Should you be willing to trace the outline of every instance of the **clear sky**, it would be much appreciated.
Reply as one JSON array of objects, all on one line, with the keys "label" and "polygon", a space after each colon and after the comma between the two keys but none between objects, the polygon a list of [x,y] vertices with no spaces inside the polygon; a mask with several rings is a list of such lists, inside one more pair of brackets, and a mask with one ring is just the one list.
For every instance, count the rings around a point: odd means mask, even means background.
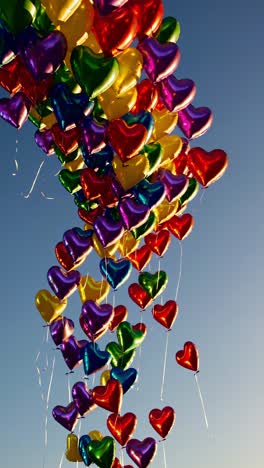
[{"label": "clear sky", "polygon": [[[194,231],[183,244],[183,271],[178,298],[179,316],[170,335],[164,393],[164,402],[160,402],[160,394],[166,334],[153,320],[149,309],[142,318],[148,326],[148,335],[134,363],[140,368],[138,385],[124,397],[123,412],[132,411],[139,417],[138,429],[134,436],[141,438],[156,435],[148,423],[148,410],[168,405],[173,406],[177,414],[176,424],[166,443],[167,468],[263,468],[263,392],[264,388],[263,365],[263,241],[264,237],[263,208],[263,96],[264,69],[263,60],[263,23],[264,5],[261,0],[224,0],[220,2],[204,0],[174,1],[165,0],[166,13],[179,19],[182,31],[179,43],[182,55],[177,78],[191,78],[196,82],[198,91],[194,104],[212,107],[215,119],[211,131],[194,143],[207,149],[224,148],[230,156],[230,167],[223,179],[206,191],[202,200],[189,205],[196,222]],[[0,345],[1,367],[1,436],[0,440],[1,466],[8,468],[43,467],[45,409],[40,396],[35,365],[36,354],[40,351],[43,368],[48,354],[48,371],[43,373],[44,391],[48,385],[53,355],[56,359],[49,411],[57,404],[66,404],[68,400],[67,379],[64,374],[66,368],[60,353],[54,352],[52,343],[41,347],[43,336],[42,321],[34,305],[34,296],[39,289],[47,288],[46,272],[55,263],[54,248],[66,229],[82,224],[78,219],[73,201],[54,176],[60,167],[55,157],[48,158],[36,148],[33,138],[34,128],[29,122],[19,132],[0,121],[1,150],[1,245],[1,336]],[[192,373],[178,366],[175,361],[175,352],[188,340],[195,341],[200,351],[200,379],[210,430],[206,429],[199,399]],[[57,468],[65,445],[67,432],[48,416],[48,443],[45,468]],[[178,241],[174,241],[160,266],[169,273],[169,283],[163,299],[173,299],[178,276],[180,253]],[[97,428],[106,435],[105,410],[98,410],[83,421],[81,434]],[[130,323],[140,322],[140,314],[128,297],[126,284],[116,295],[116,303],[128,304]],[[78,297],[71,297],[66,315],[76,322],[76,336],[84,338],[77,323],[81,307]],[[99,279],[98,258],[91,256],[81,271]],[[40,163],[45,158],[45,163],[33,193],[27,200],[21,194],[27,194]],[[162,447],[160,447],[152,468],[164,467]],[[81,368],[71,379],[71,385],[82,376]],[[18,176],[11,176],[15,169],[14,158],[19,162]],[[55,200],[47,200],[41,195],[41,191]],[[103,343],[113,339],[108,334]]]}]

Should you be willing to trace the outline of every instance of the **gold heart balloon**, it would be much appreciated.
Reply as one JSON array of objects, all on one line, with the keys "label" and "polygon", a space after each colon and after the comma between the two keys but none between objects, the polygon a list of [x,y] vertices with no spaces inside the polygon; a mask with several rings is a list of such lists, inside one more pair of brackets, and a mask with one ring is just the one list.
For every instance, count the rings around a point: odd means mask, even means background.
[{"label": "gold heart balloon", "polygon": [[64,164],[64,168],[72,172],[74,172],[81,169],[85,167],[85,163],[82,154],[75,159],[69,162]]},{"label": "gold heart balloon", "polygon": [[149,164],[148,160],[145,156],[140,154],[132,158],[124,164],[120,159],[120,158],[116,156],[113,161],[113,168],[117,177],[118,177],[119,181],[124,189],[127,190],[132,187],[145,178],[148,173],[149,169]]},{"label": "gold heart balloon", "polygon": [[98,100],[109,121],[116,118],[119,118],[129,112],[134,106],[137,100],[137,91],[136,87],[128,90],[125,94],[119,95],[111,88],[105,92],[98,96]]},{"label": "gold heart balloon", "polygon": [[96,252],[101,258],[106,258],[104,257],[115,259],[114,253],[116,252],[119,246],[119,243],[117,242],[110,246],[106,248],[104,247],[100,241],[95,233],[94,233],[92,237],[93,246]]},{"label": "gold heart balloon", "polygon": [[103,436],[101,432],[97,430],[93,430],[88,433],[89,437],[93,440],[101,441],[103,438]]},{"label": "gold heart balloon", "polygon": [[130,89],[135,87],[141,75],[143,66],[143,58],[141,54],[137,49],[133,48],[129,48],[117,56],[117,60],[119,64],[119,74],[115,82],[111,87],[112,91],[116,93],[117,96],[127,93]]},{"label": "gold heart balloon", "polygon": [[84,303],[88,300],[96,301],[96,302],[100,303],[106,298],[110,291],[110,286],[107,281],[95,281],[93,277],[88,275],[82,277],[78,288],[81,301]]},{"label": "gold heart balloon", "polygon": [[66,443],[66,447],[65,456],[68,461],[73,462],[81,462],[83,461],[79,451],[79,440],[77,436],[72,433],[67,436]]},{"label": "gold heart balloon", "polygon": [[60,301],[57,297],[52,295],[48,290],[43,289],[38,292],[35,297],[35,304],[42,317],[46,323],[50,323],[59,317],[63,313],[67,306],[67,300]]},{"label": "gold heart balloon", "polygon": [[167,221],[176,214],[177,210],[178,210],[180,205],[178,200],[174,201],[175,202],[170,202],[169,203],[167,199],[165,199],[153,210],[157,218],[157,225],[161,224]]},{"label": "gold heart balloon", "polygon": [[108,381],[109,381],[111,377],[110,374],[111,371],[110,370],[106,370],[101,374],[100,379],[100,385],[102,386],[106,386]]},{"label": "gold heart balloon", "polygon": [[125,257],[129,255],[137,249],[140,243],[140,240],[136,240],[130,231],[126,231],[123,236],[121,240],[119,241],[119,245],[118,249],[120,253],[123,257]]},{"label": "gold heart balloon", "polygon": [[162,158],[160,165],[160,166],[164,167],[167,164],[172,162],[179,154],[182,148],[183,142],[182,144],[182,139],[177,135],[164,135],[158,142],[162,147],[163,151]]},{"label": "gold heart balloon", "polygon": [[154,110],[152,113],[153,118],[155,123],[151,141],[155,141],[159,140],[166,135],[171,133],[173,131],[177,124],[178,119],[178,115],[177,112],[171,112],[166,109],[161,109],[163,110]]},{"label": "gold heart balloon", "polygon": [[90,31],[88,37],[84,43],[82,44],[84,45],[92,50],[95,54],[99,54],[102,53],[102,50],[94,34]]},{"label": "gold heart balloon", "polygon": [[41,0],[42,5],[45,7],[48,16],[52,22],[56,25],[60,22],[64,22],[68,20],[73,13],[77,10],[81,4],[82,0],[63,0],[58,2],[53,0]]}]

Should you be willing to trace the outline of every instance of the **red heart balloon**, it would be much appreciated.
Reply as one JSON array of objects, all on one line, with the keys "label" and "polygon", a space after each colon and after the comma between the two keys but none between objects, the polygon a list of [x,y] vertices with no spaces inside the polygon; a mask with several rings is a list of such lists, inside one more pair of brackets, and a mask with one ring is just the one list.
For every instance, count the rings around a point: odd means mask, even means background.
[{"label": "red heart balloon", "polygon": [[189,341],[184,344],[184,349],[177,352],[176,355],[176,360],[178,364],[190,370],[197,372],[199,368],[199,355],[198,350],[195,344]]},{"label": "red heart balloon", "polygon": [[182,138],[183,145],[181,151],[176,157],[173,161],[173,162],[175,169],[176,175],[180,175],[184,174],[188,177],[192,177],[192,175],[187,165],[187,156],[190,149],[190,147],[189,143],[187,139]]},{"label": "red heart balloon", "polygon": [[122,405],[123,391],[121,383],[117,380],[113,379],[109,379],[106,386],[97,386],[92,390],[93,399],[94,403],[103,408],[111,412],[119,413]]},{"label": "red heart balloon", "polygon": [[18,56],[17,56],[10,62],[0,67],[0,85],[5,89],[11,94],[14,94],[21,89],[21,85],[19,81],[19,77],[17,71],[19,65],[21,61],[20,57]]},{"label": "red heart balloon", "polygon": [[150,262],[152,255],[151,249],[146,245],[144,245],[138,249],[127,256],[127,257],[138,271],[142,271],[149,262]]},{"label": "red heart balloon", "polygon": [[89,224],[93,224],[96,218],[103,213],[103,208],[102,206],[98,206],[98,207],[88,212],[87,211],[80,208],[78,210],[78,214],[81,219],[85,222]]},{"label": "red heart balloon", "polygon": [[173,324],[177,317],[178,313],[178,307],[177,303],[173,300],[169,300],[163,305],[158,304],[154,305],[154,306],[152,310],[153,317],[156,321],[169,330],[170,330]]},{"label": "red heart balloon", "polygon": [[128,311],[126,307],[123,305],[119,305],[114,308],[114,316],[112,320],[109,325],[109,329],[113,332],[118,326],[121,322],[125,321],[128,315]]},{"label": "red heart balloon", "polygon": [[151,36],[157,31],[161,24],[163,18],[164,10],[162,0],[132,0],[132,6],[138,20],[138,33],[137,35],[139,40],[143,39],[146,36]]},{"label": "red heart balloon", "polygon": [[68,271],[72,270],[74,267],[74,263],[70,254],[65,246],[63,242],[60,242],[56,245],[55,250],[55,254],[57,259],[63,268]]},{"label": "red heart balloon", "polygon": [[224,173],[228,166],[228,158],[226,153],[222,149],[217,149],[207,152],[203,149],[199,147],[195,147],[190,150],[187,157],[187,164],[189,169],[200,184],[207,187],[214,182],[220,178]]},{"label": "red heart balloon", "polygon": [[136,428],[137,423],[137,419],[134,413],[129,412],[121,416],[117,414],[112,414],[108,416],[107,421],[107,426],[110,432],[122,447],[126,445],[128,441],[132,436]]},{"label": "red heart balloon", "polygon": [[139,123],[128,125],[124,120],[120,119],[113,119],[109,124],[107,132],[109,141],[114,150],[122,161],[124,162],[138,154],[143,147],[147,139],[148,132],[144,125]]},{"label": "red heart balloon", "polygon": [[143,323],[138,323],[134,325],[133,324],[132,329],[135,331],[139,331],[143,332],[143,336],[145,337],[147,333],[147,326]]},{"label": "red heart balloon", "polygon": [[167,250],[170,244],[171,240],[170,234],[168,230],[162,229],[157,234],[153,233],[148,234],[145,238],[145,242],[146,244],[151,250],[153,252],[159,256],[163,256],[163,255]]},{"label": "red heart balloon", "polygon": [[131,111],[131,112],[136,114],[141,112],[142,111],[147,111],[152,112],[152,110],[156,107],[158,100],[158,92],[154,83],[152,83],[150,79],[145,79],[138,83],[136,87],[137,89],[137,100],[135,105]]},{"label": "red heart balloon", "polygon": [[129,4],[127,4],[122,7],[118,8],[108,15],[101,16],[95,9],[94,21],[92,30],[105,56],[115,56],[130,46],[137,35],[138,25],[137,17],[129,2]]},{"label": "red heart balloon", "polygon": [[194,224],[194,219],[191,214],[186,213],[181,216],[174,216],[169,220],[165,223],[162,225],[169,229],[170,232],[176,237],[180,240],[182,240],[188,236],[191,232],[193,228]]},{"label": "red heart balloon", "polygon": [[63,153],[66,156],[70,154],[77,149],[79,145],[80,135],[80,130],[76,127],[70,129],[66,131],[62,131],[59,126],[58,124],[54,124],[51,129],[53,139],[55,143],[58,147]]},{"label": "red heart balloon", "polygon": [[134,283],[129,286],[128,291],[130,298],[143,310],[145,310],[148,305],[152,302],[152,299],[149,295],[138,283]]},{"label": "red heart balloon", "polygon": [[97,200],[103,206],[111,206],[117,203],[118,199],[114,193],[112,187],[112,178],[109,176],[101,176],[91,169],[87,168],[82,170],[80,178],[81,185],[85,196],[88,200]]},{"label": "red heart balloon", "polygon": [[149,421],[152,426],[157,433],[164,439],[168,434],[172,428],[174,424],[176,416],[175,413],[174,409],[171,407],[167,406],[162,409],[163,410],[156,409],[152,409],[149,414]]}]

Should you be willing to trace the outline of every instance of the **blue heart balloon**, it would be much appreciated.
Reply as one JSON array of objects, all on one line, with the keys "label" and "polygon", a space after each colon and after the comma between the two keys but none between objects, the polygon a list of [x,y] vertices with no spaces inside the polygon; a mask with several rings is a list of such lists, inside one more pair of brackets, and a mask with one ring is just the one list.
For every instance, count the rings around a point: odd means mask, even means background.
[{"label": "blue heart balloon", "polygon": [[124,395],[133,385],[137,380],[138,374],[137,370],[133,368],[128,368],[130,369],[124,370],[119,367],[115,367],[114,369],[113,367],[110,373],[110,377],[117,380],[121,383],[123,390]]},{"label": "blue heart balloon", "polygon": [[104,170],[105,171],[109,171],[112,167],[112,162],[114,155],[112,148],[108,145],[102,150],[98,152],[91,155],[87,150],[86,146],[82,144],[82,151],[84,159],[86,166],[93,170],[98,169]]},{"label": "blue heart balloon", "polygon": [[140,123],[141,124],[147,129],[148,133],[146,141],[146,143],[148,142],[152,135],[154,127],[154,119],[151,113],[147,111],[142,111],[136,114],[128,113],[123,116],[122,119],[129,125]]},{"label": "blue heart balloon", "polygon": [[130,261],[126,259],[121,259],[116,261],[110,258],[105,258],[100,261],[100,270],[103,275],[114,290],[118,289],[129,277],[131,273],[132,269],[132,265]]},{"label": "blue heart balloon", "polygon": [[80,437],[79,444],[79,452],[85,465],[89,467],[92,463],[92,461],[88,455],[88,453],[87,448],[92,439],[88,435],[84,435]]},{"label": "blue heart balloon", "polygon": [[165,197],[166,193],[165,186],[162,182],[158,181],[151,183],[144,179],[140,182],[133,188],[133,192],[137,200],[142,203],[148,206],[150,209],[155,207],[160,204]]},{"label": "blue heart balloon", "polygon": [[97,343],[90,342],[82,348],[81,353],[85,375],[89,375],[93,373],[98,371],[107,365],[111,360],[111,354],[106,351],[101,351]]}]

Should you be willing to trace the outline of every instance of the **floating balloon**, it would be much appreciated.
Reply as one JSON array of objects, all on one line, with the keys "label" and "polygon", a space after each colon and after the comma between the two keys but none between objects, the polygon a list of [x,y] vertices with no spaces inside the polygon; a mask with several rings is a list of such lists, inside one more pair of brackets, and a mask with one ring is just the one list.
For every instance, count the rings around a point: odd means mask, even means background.
[{"label": "floating balloon", "polygon": [[136,414],[128,412],[122,416],[114,413],[108,416],[107,421],[107,426],[110,432],[114,437],[120,445],[124,447],[132,436],[136,428],[137,422]]},{"label": "floating balloon", "polygon": [[167,406],[162,409],[163,410],[156,409],[152,409],[149,414],[149,419],[150,423],[156,432],[164,439],[165,439],[172,428],[176,417],[174,409],[171,407]]},{"label": "floating balloon", "polygon": [[176,353],[176,360],[179,365],[195,372],[197,372],[199,368],[199,355],[198,350],[195,344],[189,341],[184,344],[184,348]]}]

